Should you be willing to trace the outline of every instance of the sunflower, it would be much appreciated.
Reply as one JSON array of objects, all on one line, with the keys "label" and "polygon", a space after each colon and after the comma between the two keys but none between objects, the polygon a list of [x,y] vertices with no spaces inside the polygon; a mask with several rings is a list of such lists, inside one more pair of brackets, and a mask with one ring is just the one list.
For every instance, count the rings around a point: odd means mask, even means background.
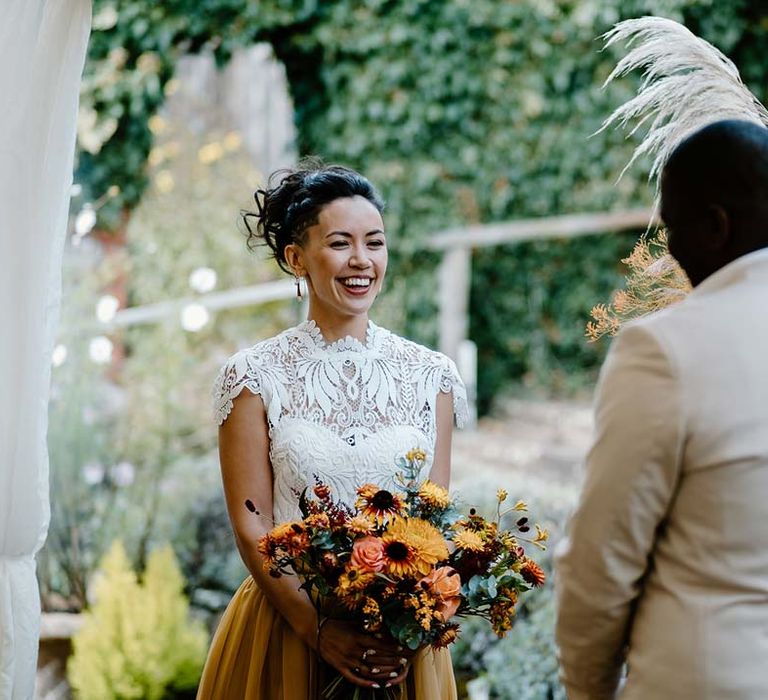
[{"label": "sunflower", "polygon": [[406,513],[405,504],[401,495],[380,488],[373,484],[367,484],[357,489],[358,497],[355,504],[362,515],[374,521],[380,527]]},{"label": "sunflower", "polygon": [[385,544],[384,550],[387,563],[386,570],[394,575],[403,576],[419,574],[424,575],[428,574],[439,561],[446,559],[449,555],[446,542],[439,530],[428,522],[417,517],[407,519],[399,519],[390,524],[382,537]]},{"label": "sunflower", "polygon": [[450,504],[450,497],[448,491],[441,486],[429,480],[425,480],[419,488],[418,495],[422,502],[428,506],[433,508],[446,509]]},{"label": "sunflower", "polygon": [[453,541],[458,549],[480,552],[484,550],[485,545],[481,537],[474,531],[462,528],[462,529],[457,530],[453,537]]}]

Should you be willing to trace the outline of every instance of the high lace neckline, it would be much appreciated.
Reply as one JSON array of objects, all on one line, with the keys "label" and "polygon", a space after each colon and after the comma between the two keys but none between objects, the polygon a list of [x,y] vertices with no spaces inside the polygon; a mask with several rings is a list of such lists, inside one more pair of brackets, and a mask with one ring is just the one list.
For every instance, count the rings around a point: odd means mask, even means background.
[{"label": "high lace neckline", "polygon": [[310,337],[316,348],[328,352],[336,352],[353,351],[362,353],[374,349],[377,337],[380,336],[380,328],[369,320],[367,325],[365,342],[349,335],[330,342],[326,340],[320,328],[314,320],[308,319],[297,326],[297,330],[305,333]]}]

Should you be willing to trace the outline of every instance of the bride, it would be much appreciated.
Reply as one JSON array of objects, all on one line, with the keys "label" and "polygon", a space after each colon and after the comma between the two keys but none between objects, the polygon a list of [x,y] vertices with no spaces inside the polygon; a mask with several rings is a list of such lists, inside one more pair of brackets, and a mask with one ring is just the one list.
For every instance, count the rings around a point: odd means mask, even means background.
[{"label": "bride", "polygon": [[416,447],[425,451],[429,479],[448,487],[452,425],[466,416],[466,393],[453,363],[447,357],[402,338],[370,321],[369,311],[384,282],[388,257],[381,199],[367,179],[348,168],[310,163],[272,176],[276,186],[256,192],[256,219],[255,231],[249,226],[249,246],[262,242],[268,245],[281,269],[295,276],[299,298],[305,286],[309,296],[308,320],[235,355],[223,367],[214,387],[222,475],[227,506],[239,551],[251,574],[234,595],[214,636],[198,692],[199,700],[312,700],[320,697],[324,663],[363,688],[400,688],[403,700],[449,700],[457,697],[449,651],[426,648],[412,653],[389,638],[362,633],[351,623],[319,616],[295,577],[271,578],[263,569],[257,541],[277,523],[299,518],[298,495],[318,477],[343,501],[354,504],[356,487],[368,482],[394,487],[395,458]]}]

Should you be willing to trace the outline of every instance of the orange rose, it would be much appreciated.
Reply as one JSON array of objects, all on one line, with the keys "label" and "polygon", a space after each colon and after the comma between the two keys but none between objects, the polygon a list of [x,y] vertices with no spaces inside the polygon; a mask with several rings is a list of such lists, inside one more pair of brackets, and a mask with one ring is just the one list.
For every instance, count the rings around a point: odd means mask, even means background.
[{"label": "orange rose", "polygon": [[444,622],[448,621],[456,612],[461,602],[461,581],[457,572],[452,567],[444,566],[434,570],[420,581],[420,585],[440,599],[441,603],[437,606],[437,610]]},{"label": "orange rose", "polygon": [[385,568],[384,545],[380,538],[372,536],[366,536],[355,541],[352,552],[350,562],[352,566],[364,572],[376,573],[381,571]]}]

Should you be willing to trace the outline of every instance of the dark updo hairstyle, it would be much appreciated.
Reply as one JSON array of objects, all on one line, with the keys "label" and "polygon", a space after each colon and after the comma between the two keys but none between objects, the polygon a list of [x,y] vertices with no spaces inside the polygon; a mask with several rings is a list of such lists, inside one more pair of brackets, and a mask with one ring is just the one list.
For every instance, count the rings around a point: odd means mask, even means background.
[{"label": "dark updo hairstyle", "polygon": [[[273,256],[282,270],[291,273],[285,257],[285,248],[291,244],[304,244],[307,229],[318,222],[319,213],[324,206],[338,198],[362,196],[381,212],[384,206],[382,199],[368,179],[351,169],[335,165],[325,165],[317,159],[304,159],[295,168],[276,171],[270,176],[266,190],[260,189],[255,192],[256,212],[244,211],[241,215],[247,231],[247,245],[252,250],[262,243],[270,248]],[[251,225],[255,218],[255,230]]]}]

